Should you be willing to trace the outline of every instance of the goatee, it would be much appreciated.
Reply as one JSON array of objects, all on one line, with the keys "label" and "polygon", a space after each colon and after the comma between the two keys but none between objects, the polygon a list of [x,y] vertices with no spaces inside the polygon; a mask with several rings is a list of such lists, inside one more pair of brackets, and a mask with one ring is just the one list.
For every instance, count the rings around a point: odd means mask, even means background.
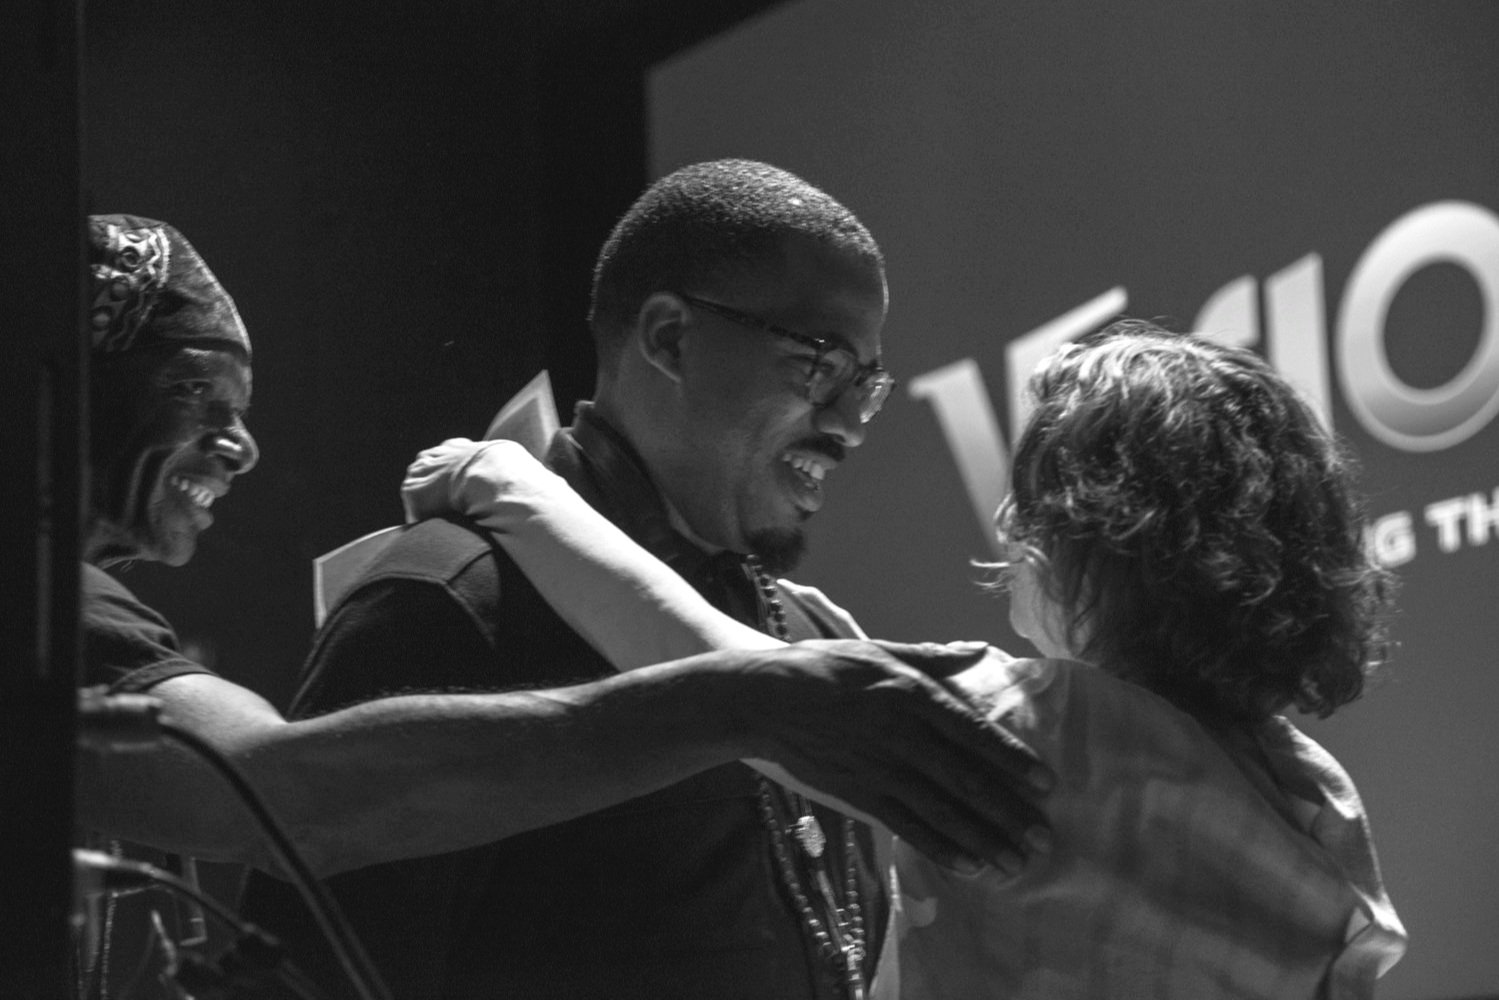
[{"label": "goatee", "polygon": [[806,549],[805,533],[800,529],[766,528],[749,533],[746,540],[750,546],[752,555],[756,556],[765,571],[773,576],[781,575],[790,572],[800,563]]}]

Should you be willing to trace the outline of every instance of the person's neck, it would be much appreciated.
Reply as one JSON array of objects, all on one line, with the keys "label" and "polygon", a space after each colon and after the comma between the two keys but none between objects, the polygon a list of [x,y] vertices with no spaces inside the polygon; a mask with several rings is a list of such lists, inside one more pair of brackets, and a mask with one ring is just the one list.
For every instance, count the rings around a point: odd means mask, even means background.
[{"label": "person's neck", "polygon": [[725,547],[715,545],[706,541],[695,533],[668,498],[663,495],[662,499],[672,528],[685,538],[693,545],[707,553],[714,555],[725,551]]},{"label": "person's neck", "polygon": [[615,402],[613,395],[601,386],[597,391],[592,407],[592,415],[606,424],[629,444],[650,476],[667,514],[671,527],[694,546],[707,553],[714,554],[725,551],[725,547],[713,544],[703,539],[690,525],[670,498],[669,492],[663,489],[661,475],[651,460],[651,453],[639,445],[642,437],[631,418],[631,414]]},{"label": "person's neck", "polygon": [[83,532],[80,556],[81,561],[101,568],[106,568],[111,565],[129,561],[132,555],[128,546],[123,545],[112,523],[97,514],[90,514]]}]

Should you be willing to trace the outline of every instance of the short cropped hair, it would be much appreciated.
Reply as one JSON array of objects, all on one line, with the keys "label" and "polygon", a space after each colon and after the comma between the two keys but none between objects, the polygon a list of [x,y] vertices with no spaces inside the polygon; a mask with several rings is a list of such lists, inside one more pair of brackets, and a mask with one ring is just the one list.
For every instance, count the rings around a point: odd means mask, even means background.
[{"label": "short cropped hair", "polygon": [[1361,694],[1367,674],[1385,654],[1385,620],[1395,582],[1365,550],[1363,508],[1353,489],[1351,462],[1309,406],[1266,362],[1251,352],[1136,320],[1123,320],[1054,354],[1029,382],[1037,406],[1017,445],[1011,495],[997,517],[1001,536],[1040,555],[1041,584],[1063,611],[1073,648],[1084,658],[1149,689],[1194,714],[1253,724],[1291,705],[1324,717]]},{"label": "short cropped hair", "polygon": [[871,234],[850,210],[824,192],[791,173],[763,163],[735,158],[695,164],[675,171],[651,185],[617,223],[598,256],[594,272],[589,317],[601,361],[608,365],[635,321],[645,299],[655,292],[704,289],[735,274],[774,263],[786,237],[798,233],[849,251],[883,271],[883,255]]}]

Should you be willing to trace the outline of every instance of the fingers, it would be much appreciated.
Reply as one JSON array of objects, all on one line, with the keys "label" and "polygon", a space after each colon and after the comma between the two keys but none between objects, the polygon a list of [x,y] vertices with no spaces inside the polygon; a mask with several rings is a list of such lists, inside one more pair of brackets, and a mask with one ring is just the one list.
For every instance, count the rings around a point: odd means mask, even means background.
[{"label": "fingers", "polygon": [[[1009,875],[1018,873],[1031,857],[1050,850],[1050,837],[1043,814],[1007,782],[982,773],[949,749],[914,760],[899,753],[901,748],[887,747],[891,754],[876,765],[868,760],[842,774],[859,785],[840,792],[848,803],[875,816],[928,857],[946,867],[968,874],[987,867]],[[879,775],[878,789],[863,787],[859,775]],[[813,787],[830,785],[815,775],[805,778]]]},{"label": "fingers", "polygon": [[[939,683],[954,701],[934,700],[945,712],[934,719],[934,724],[945,739],[971,742],[974,738],[963,733],[964,728],[976,721],[986,736],[979,738],[987,753],[990,765],[1028,786],[1036,793],[1045,793],[1055,786],[1056,776],[1026,744],[1000,725],[988,720],[983,710],[959,687],[949,682],[987,659],[978,677],[991,680],[995,686],[1011,682],[1006,666],[1014,661],[1008,655],[982,642],[928,643],[912,644],[874,641],[877,646]],[[953,714],[954,704],[963,708]]]},{"label": "fingers", "polygon": [[891,832],[934,862],[946,868],[965,875],[975,875],[991,866],[980,856],[971,853],[925,821],[922,816],[896,801],[886,801],[875,811],[883,817]]},{"label": "fingers", "polygon": [[874,815],[943,864],[963,869],[962,863],[991,865],[1004,872],[1017,872],[1028,857],[1047,851],[1051,840],[1047,819],[1035,800],[1037,792],[1007,768],[997,766],[995,748],[1010,756],[1013,738],[931,684],[932,692],[883,690],[870,706],[844,713],[850,727],[830,726],[825,715],[816,746],[802,745],[794,761],[782,761],[810,787],[825,790]]},{"label": "fingers", "polygon": [[1050,843],[1049,822],[1036,800],[1037,791],[1006,768],[996,767],[992,749],[996,742],[1008,749],[1014,738],[993,724],[981,720],[956,722],[944,716],[922,720],[922,727],[911,735],[911,750],[902,754],[906,768],[891,775],[900,782],[890,790],[920,812],[927,822],[976,857],[1006,869],[1016,860],[1047,849]]},{"label": "fingers", "polygon": [[933,677],[940,678],[958,673],[972,666],[984,657],[992,648],[983,641],[972,641],[906,643],[883,640],[872,640],[874,644],[909,665]]},{"label": "fingers", "polygon": [[876,644],[850,641],[805,641],[792,648],[796,660],[777,659],[771,662],[793,670],[777,672],[776,677],[802,685],[801,697],[791,701],[776,699],[773,716],[780,722],[778,761],[814,789],[823,789],[878,817],[937,861],[962,868],[981,862],[1006,872],[1018,871],[1025,858],[1049,849],[1049,825],[1037,800],[1051,784],[1052,774],[1018,738],[986,717],[945,679],[944,668],[957,672],[980,663],[1003,683],[1013,659],[992,656],[983,644]]},{"label": "fingers", "polygon": [[479,441],[456,437],[421,452],[408,468],[402,487],[402,499],[408,523],[435,516],[460,515],[472,518],[493,531],[503,533],[509,523],[506,516],[521,517],[567,490],[565,482],[547,469],[518,442],[502,439]]},{"label": "fingers", "polygon": [[435,446],[422,450],[408,468],[408,472],[420,470],[424,472],[435,471],[469,455],[475,450],[483,447],[485,443],[465,438],[450,438]]},{"label": "fingers", "polygon": [[[1017,868],[1021,859],[1048,849],[1051,840],[1047,818],[1035,801],[1054,783],[1054,776],[1027,746],[1005,728],[985,718],[971,703],[937,683],[928,680],[921,691],[909,691],[915,698],[898,707],[892,718],[906,724],[886,726],[886,747],[905,767],[891,772],[891,793],[923,816],[925,823],[973,856],[1008,872]],[[963,650],[945,651],[943,655],[972,660]]]},{"label": "fingers", "polygon": [[458,513],[450,495],[450,482],[455,470],[468,461],[483,445],[466,438],[445,439],[440,445],[423,450],[408,467],[401,488],[402,503],[408,523],[446,514]]},{"label": "fingers", "polygon": [[447,439],[439,445],[425,449],[408,465],[403,484],[420,485],[447,475],[457,465],[471,458],[473,452],[483,446],[468,439]]}]

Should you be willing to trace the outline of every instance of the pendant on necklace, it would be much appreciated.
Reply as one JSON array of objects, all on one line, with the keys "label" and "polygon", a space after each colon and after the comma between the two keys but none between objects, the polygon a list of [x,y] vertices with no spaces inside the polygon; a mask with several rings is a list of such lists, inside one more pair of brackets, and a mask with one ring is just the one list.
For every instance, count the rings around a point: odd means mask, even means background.
[{"label": "pendant on necklace", "polygon": [[803,850],[810,858],[817,859],[821,857],[825,848],[827,839],[817,818],[809,812],[798,819],[793,826],[792,833]]}]

